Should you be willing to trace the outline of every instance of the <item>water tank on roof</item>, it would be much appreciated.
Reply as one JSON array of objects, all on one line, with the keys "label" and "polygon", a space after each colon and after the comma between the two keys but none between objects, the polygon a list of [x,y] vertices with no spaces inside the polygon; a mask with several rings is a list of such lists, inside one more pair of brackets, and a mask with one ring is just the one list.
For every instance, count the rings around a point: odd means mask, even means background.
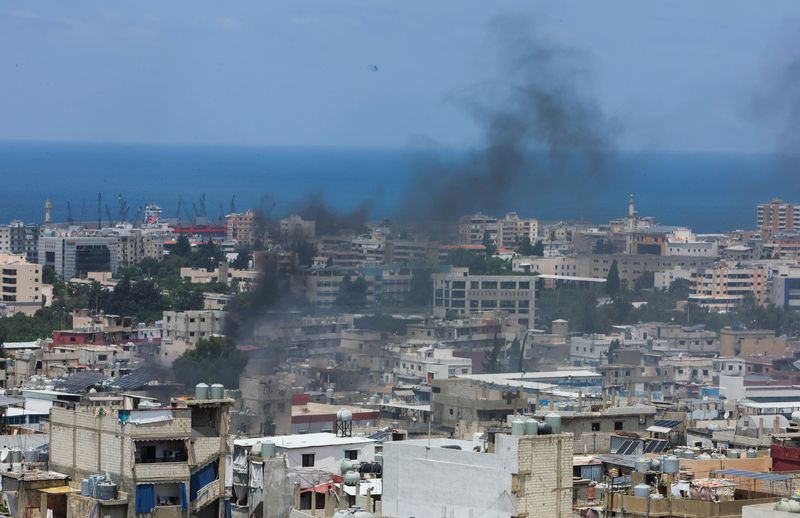
[{"label": "water tank on roof", "polygon": [[210,388],[210,399],[219,400],[224,398],[224,386],[221,384],[212,384]]},{"label": "water tank on roof", "polygon": [[677,457],[673,456],[667,456],[662,458],[661,463],[661,472],[669,474],[675,474],[679,472],[680,465],[680,461]]},{"label": "water tank on roof", "polygon": [[353,515],[354,518],[373,518],[373,514],[367,511],[361,510],[357,510]]},{"label": "water tank on roof", "polygon": [[21,449],[15,448],[10,450],[9,455],[7,462],[14,463],[18,463],[22,462],[23,458],[23,454]]},{"label": "water tank on roof", "polygon": [[511,426],[512,436],[523,436],[525,433],[525,421],[518,419],[512,420]]},{"label": "water tank on roof", "polygon": [[757,450],[751,448],[747,450],[746,455],[747,458],[756,458],[758,455]]},{"label": "water tank on roof", "polygon": [[556,413],[549,413],[545,415],[545,422],[551,426],[553,434],[557,434],[561,433],[561,416]]},{"label": "water tank on roof", "polygon": [[261,449],[260,447],[261,456],[265,458],[274,457],[276,452],[276,448],[275,443],[269,441],[261,442]]},{"label": "water tank on roof", "polygon": [[346,409],[340,409],[337,413],[337,420],[344,422],[348,422],[352,421],[352,413],[350,410]]},{"label": "water tank on roof", "polygon": [[353,486],[357,485],[360,480],[360,476],[358,471],[348,471],[345,475],[344,480],[344,484],[348,486]]},{"label": "water tank on roof", "polygon": [[361,462],[355,460],[345,459],[340,463],[340,472],[344,475],[350,471],[357,470]]},{"label": "water tank on roof", "polygon": [[83,478],[81,482],[81,495],[87,497],[89,496],[89,481],[87,478]]},{"label": "water tank on roof", "polygon": [[111,500],[117,498],[117,491],[118,487],[117,484],[110,480],[106,479],[96,485],[95,496],[99,500]]},{"label": "water tank on roof", "polygon": [[553,433],[552,428],[552,427],[549,423],[543,422],[539,422],[538,425],[538,434],[541,435],[549,435]]},{"label": "water tank on roof", "polygon": [[661,460],[657,458],[653,458],[650,462],[650,469],[653,471],[660,471],[661,461]]},{"label": "water tank on roof", "polygon": [[741,458],[741,454],[739,450],[735,449],[729,449],[726,453],[727,458],[737,458],[735,459]]},{"label": "water tank on roof", "polygon": [[685,450],[683,454],[683,458],[690,459],[694,459],[695,457],[695,452],[691,450]]},{"label": "water tank on roof", "polygon": [[199,383],[196,385],[195,398],[197,400],[205,400],[209,399],[210,392],[209,387],[206,383]]},{"label": "water tank on roof", "polygon": [[344,510],[338,510],[340,511],[336,511],[333,515],[333,518],[354,518],[354,516],[351,512]]},{"label": "water tank on roof", "polygon": [[649,471],[651,463],[649,459],[645,458],[639,458],[634,461],[634,468],[637,473],[644,473]]},{"label": "water tank on roof", "polygon": [[538,435],[539,422],[534,419],[530,419],[525,422],[525,435],[530,436]]},{"label": "water tank on roof", "polygon": [[646,484],[638,484],[633,487],[634,492],[634,496],[644,498],[649,498],[650,494],[650,486]]}]

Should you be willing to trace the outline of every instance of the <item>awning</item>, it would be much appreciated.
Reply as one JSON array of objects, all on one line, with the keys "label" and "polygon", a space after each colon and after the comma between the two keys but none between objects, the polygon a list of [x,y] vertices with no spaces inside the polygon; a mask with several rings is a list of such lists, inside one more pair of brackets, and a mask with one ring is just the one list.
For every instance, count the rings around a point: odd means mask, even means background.
[{"label": "awning", "polygon": [[649,432],[662,433],[666,434],[671,432],[672,430],[671,428],[653,425],[645,429]]}]

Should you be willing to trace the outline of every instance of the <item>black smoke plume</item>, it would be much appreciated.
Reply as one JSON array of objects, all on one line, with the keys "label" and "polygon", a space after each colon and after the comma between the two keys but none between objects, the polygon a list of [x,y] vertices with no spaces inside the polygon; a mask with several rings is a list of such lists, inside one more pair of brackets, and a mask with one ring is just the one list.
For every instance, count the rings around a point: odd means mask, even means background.
[{"label": "black smoke plume", "polygon": [[590,88],[591,76],[587,55],[547,41],[527,23],[507,17],[494,19],[490,27],[490,37],[499,43],[500,62],[503,66],[503,76],[500,80],[471,89],[457,97],[483,130],[483,143],[464,160],[430,162],[416,174],[405,194],[400,217],[411,222],[452,222],[461,216],[477,211],[496,211],[520,200],[532,205],[558,183],[560,187],[574,183],[576,188],[587,179],[596,178],[603,168],[615,125],[605,117],[595,101],[583,93]]},{"label": "black smoke plume", "polygon": [[372,208],[370,203],[365,201],[351,211],[339,211],[329,206],[320,192],[311,193],[303,202],[295,206],[293,212],[299,214],[302,218],[315,221],[315,230],[318,235],[330,235],[345,231],[354,231],[362,228],[366,223]]}]

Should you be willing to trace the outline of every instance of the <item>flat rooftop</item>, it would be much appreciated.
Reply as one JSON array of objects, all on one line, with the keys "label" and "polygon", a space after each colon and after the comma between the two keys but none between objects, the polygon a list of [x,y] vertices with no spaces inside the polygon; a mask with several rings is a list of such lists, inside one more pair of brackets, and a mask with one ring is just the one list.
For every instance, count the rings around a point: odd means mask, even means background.
[{"label": "flat rooftop", "polygon": [[375,440],[364,437],[339,437],[332,433],[324,433],[297,434],[291,435],[244,439],[238,439],[234,441],[234,445],[245,446],[253,446],[258,443],[265,442],[273,442],[278,448],[289,449],[295,449],[319,447],[332,446],[340,446],[357,444],[364,445],[375,443]]},{"label": "flat rooftop", "polygon": [[369,413],[377,412],[376,410],[357,406],[327,404],[323,403],[308,402],[308,403],[301,405],[292,405],[292,417],[300,416],[319,415],[330,415],[335,416],[338,411],[344,409],[349,410],[352,414]]}]

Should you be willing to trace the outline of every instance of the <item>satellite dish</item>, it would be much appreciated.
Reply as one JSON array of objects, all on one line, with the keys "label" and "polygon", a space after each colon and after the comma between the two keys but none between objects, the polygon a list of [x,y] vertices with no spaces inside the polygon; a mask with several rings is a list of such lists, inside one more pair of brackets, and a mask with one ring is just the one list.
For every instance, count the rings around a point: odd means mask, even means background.
[{"label": "satellite dish", "polygon": [[730,412],[728,411],[725,412],[723,417],[727,420],[730,416]]}]

